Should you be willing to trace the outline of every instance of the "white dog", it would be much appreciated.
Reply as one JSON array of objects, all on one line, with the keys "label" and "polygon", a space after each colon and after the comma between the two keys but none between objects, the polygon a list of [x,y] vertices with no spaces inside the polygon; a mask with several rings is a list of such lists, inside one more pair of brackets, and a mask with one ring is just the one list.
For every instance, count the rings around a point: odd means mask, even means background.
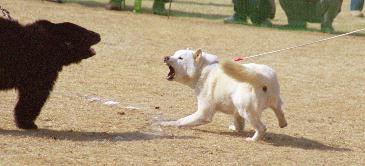
[{"label": "white dog", "polygon": [[281,128],[286,127],[287,123],[281,108],[282,102],[280,95],[279,84],[275,72],[269,67],[265,65],[253,64],[245,64],[241,65],[235,62],[226,60],[218,63],[218,57],[204,52],[203,53],[200,49],[196,51],[188,50],[178,50],[174,55],[165,57],[164,61],[168,66],[170,70],[168,74],[167,79],[171,81],[173,80],[186,85],[194,89],[197,97],[198,104],[198,108],[196,112],[186,117],[173,121],[167,121],[161,122],[161,126],[166,126],[189,127],[201,125],[211,122],[216,111],[220,111],[229,114],[233,114],[234,118],[234,124],[236,131],[243,131],[245,119],[249,121],[255,130],[255,135],[251,138],[247,138],[248,141],[257,141],[264,135],[266,128],[260,119],[262,111],[267,108],[273,109],[278,120]]}]

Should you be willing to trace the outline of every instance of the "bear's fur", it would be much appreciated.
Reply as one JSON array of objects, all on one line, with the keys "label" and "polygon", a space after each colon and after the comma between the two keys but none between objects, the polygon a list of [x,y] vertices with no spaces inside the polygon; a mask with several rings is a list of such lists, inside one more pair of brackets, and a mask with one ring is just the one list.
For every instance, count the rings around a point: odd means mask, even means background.
[{"label": "bear's fur", "polygon": [[15,121],[18,128],[25,129],[35,129],[39,128],[34,123],[42,108],[48,98],[60,71],[62,70],[62,67],[74,63],[78,63],[82,60],[95,55],[95,51],[90,47],[100,41],[100,35],[72,23],[53,23],[46,20],[40,20],[27,25],[20,25],[17,21],[0,18],[0,90],[7,90],[15,88],[18,92],[18,101],[15,107]]}]

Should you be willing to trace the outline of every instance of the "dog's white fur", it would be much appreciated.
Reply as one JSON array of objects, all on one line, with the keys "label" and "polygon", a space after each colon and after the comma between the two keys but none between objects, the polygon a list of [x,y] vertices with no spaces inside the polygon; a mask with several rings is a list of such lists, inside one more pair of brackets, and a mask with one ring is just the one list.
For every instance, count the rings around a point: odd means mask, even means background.
[{"label": "dog's white fur", "polygon": [[216,111],[220,111],[229,114],[233,114],[234,118],[234,124],[236,131],[242,131],[244,127],[244,119],[248,120],[252,125],[255,130],[255,135],[251,138],[247,138],[248,141],[257,141],[264,135],[266,128],[260,119],[262,111],[267,108],[273,109],[281,127],[288,126],[281,107],[282,103],[280,93],[279,84],[274,70],[265,65],[255,64],[245,64],[241,65],[235,62],[226,60],[218,63],[218,57],[204,52],[203,53],[200,49],[196,51],[188,50],[180,50],[171,56],[165,57],[165,63],[175,71],[174,75],[170,76],[169,80],[173,80],[186,85],[195,90],[198,102],[198,110],[194,113],[186,117],[173,121],[167,121],[161,122],[161,126],[166,126],[189,127],[201,125],[211,122]]}]

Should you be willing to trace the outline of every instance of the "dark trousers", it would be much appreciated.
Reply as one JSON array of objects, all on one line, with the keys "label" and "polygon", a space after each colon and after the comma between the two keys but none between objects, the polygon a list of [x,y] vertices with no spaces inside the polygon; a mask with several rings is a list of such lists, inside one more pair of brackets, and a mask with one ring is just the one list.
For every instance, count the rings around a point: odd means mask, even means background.
[{"label": "dark trousers", "polygon": [[351,0],[350,8],[352,11],[356,10],[361,11],[363,8],[364,4],[364,0]]},{"label": "dark trousers", "polygon": [[322,28],[323,27],[332,27],[332,23],[335,18],[339,12],[340,10],[341,4],[341,0],[280,0],[280,3],[287,16],[289,25],[290,24],[297,25],[301,26],[306,24],[306,22],[312,22],[321,23]]},{"label": "dark trousers", "polygon": [[234,15],[236,18],[245,19],[250,16],[251,21],[255,24],[259,24],[263,21],[269,18],[274,18],[275,14],[275,5],[272,0],[233,0],[234,8]]}]

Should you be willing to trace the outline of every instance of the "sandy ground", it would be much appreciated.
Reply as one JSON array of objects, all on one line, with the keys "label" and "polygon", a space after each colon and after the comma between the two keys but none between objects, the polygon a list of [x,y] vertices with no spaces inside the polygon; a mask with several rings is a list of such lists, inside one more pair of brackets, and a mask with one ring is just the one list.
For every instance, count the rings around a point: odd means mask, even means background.
[{"label": "sandy ground", "polygon": [[[319,24],[310,24],[310,31],[286,31],[273,28],[260,28],[252,26],[232,25],[224,25],[221,19],[232,14],[231,0],[179,0],[173,3],[172,18],[152,15],[150,8],[152,1],[145,1],[143,13],[138,15],[130,11],[133,1],[127,1],[127,11],[107,11],[103,7],[106,1],[58,4],[37,0],[1,0],[0,5],[9,10],[14,18],[23,23],[29,23],[39,19],[47,19],[53,22],[73,22],[100,33],[103,41],[95,47],[97,55],[79,64],[66,67],[61,73],[51,96],[36,122],[41,129],[37,131],[25,131],[17,129],[13,121],[13,109],[17,99],[15,90],[0,92],[0,165],[365,165],[365,85],[365,43],[364,34],[349,36],[293,50],[252,59],[245,61],[267,64],[276,70],[280,80],[285,113],[289,124],[288,128],[280,129],[272,111],[268,109],[263,115],[263,120],[269,130],[264,139],[257,143],[246,142],[244,138],[253,134],[252,128],[248,125],[245,133],[238,134],[228,129],[233,117],[218,113],[210,124],[190,129],[162,128],[152,125],[154,121],[164,119],[176,119],[187,115],[195,111],[196,105],[195,97],[192,90],[182,85],[165,80],[168,70],[161,59],[179,49],[188,48],[202,48],[206,51],[224,58],[250,55],[283,48],[333,36],[318,32]],[[364,27],[365,19],[350,17],[346,0],[343,10],[334,23],[335,29],[340,33]],[[286,18],[279,6],[274,24],[281,25],[286,24]],[[106,106],[101,103],[108,100],[121,102],[116,106]],[[134,110],[125,107],[135,107],[140,109]]]}]

